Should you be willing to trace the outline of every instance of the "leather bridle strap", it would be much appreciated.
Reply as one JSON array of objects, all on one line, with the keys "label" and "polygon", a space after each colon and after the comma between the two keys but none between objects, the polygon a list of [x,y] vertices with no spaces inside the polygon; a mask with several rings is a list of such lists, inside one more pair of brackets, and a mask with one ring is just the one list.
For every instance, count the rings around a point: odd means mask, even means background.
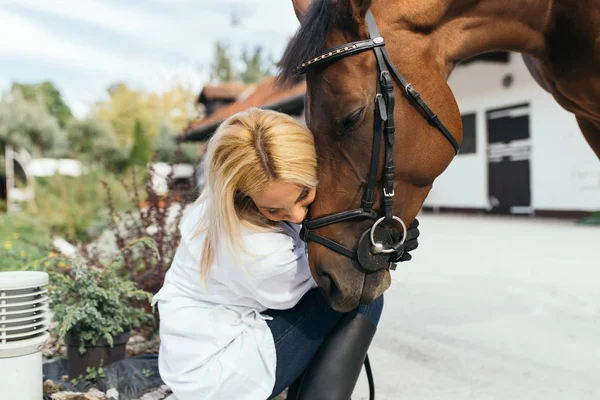
[{"label": "leather bridle strap", "polygon": [[[394,77],[402,87],[407,94],[419,107],[427,116],[428,120],[433,123],[452,145],[456,154],[458,154],[460,147],[456,140],[445,126],[439,119],[439,118],[426,103],[412,85],[405,80],[391,60],[384,46],[380,49],[375,49],[376,56],[381,51],[384,60],[394,76]],[[371,37],[377,37],[382,36],[380,32],[373,16],[370,10],[368,10],[366,16],[366,21],[368,25],[369,32]],[[382,62],[378,58],[378,65],[381,67]]]},{"label": "leather bridle strap", "polygon": [[378,89],[375,99],[375,109],[374,126],[373,130],[374,134],[373,138],[371,156],[371,164],[370,166],[367,187],[363,196],[361,207],[363,210],[368,211],[372,210],[375,189],[377,182],[377,171],[378,171],[381,142],[382,123],[387,117],[387,113],[385,107],[385,103],[382,95]]},{"label": "leather bridle strap", "polygon": [[377,214],[371,210],[355,209],[353,210],[345,211],[338,213],[330,215],[325,216],[317,219],[305,221],[304,224],[307,229],[315,229],[332,224],[342,222],[348,220],[353,220],[359,218],[364,218],[377,219]]},{"label": "leather bridle strap", "polygon": [[312,220],[305,220],[300,233],[300,237],[304,242],[313,241],[322,245],[338,253],[353,259],[358,259],[357,252],[354,250],[349,249],[334,241],[318,234],[314,233],[312,230],[325,226],[349,220],[354,220],[358,218],[366,218],[374,220],[377,218],[377,214],[372,210],[355,209],[355,210],[346,211]]},{"label": "leather bridle strap", "polygon": [[366,40],[357,41],[348,43],[328,49],[324,52],[304,62],[292,70],[296,74],[300,74],[304,73],[309,69],[328,62],[333,62],[345,57],[367,50],[385,45],[385,41],[373,40],[377,37],[373,37]]},{"label": "leather bridle strap", "polygon": [[323,236],[316,234],[310,230],[306,230],[305,231],[303,227],[303,233],[301,233],[301,237],[305,242],[312,241],[320,244],[325,247],[349,258],[357,260],[358,256],[357,251],[349,249],[334,241]]},{"label": "leather bridle strap", "polygon": [[[385,47],[373,48],[376,58],[378,71],[377,78],[377,89],[376,102],[382,102],[383,107],[379,107],[380,112],[375,114],[375,119],[383,120],[384,146],[385,151],[383,171],[382,175],[383,189],[383,210],[385,218],[388,222],[392,222],[395,171],[394,171],[393,148],[395,131],[394,120],[394,113],[395,101],[393,83],[386,66],[384,57]],[[370,38],[382,37],[374,20],[370,24],[367,18]],[[374,132],[374,140],[380,142],[380,137],[379,126]],[[379,166],[371,163],[371,174]],[[372,158],[379,157],[373,154]],[[383,101],[380,101],[381,96]],[[385,110],[385,113],[380,111]]]}]

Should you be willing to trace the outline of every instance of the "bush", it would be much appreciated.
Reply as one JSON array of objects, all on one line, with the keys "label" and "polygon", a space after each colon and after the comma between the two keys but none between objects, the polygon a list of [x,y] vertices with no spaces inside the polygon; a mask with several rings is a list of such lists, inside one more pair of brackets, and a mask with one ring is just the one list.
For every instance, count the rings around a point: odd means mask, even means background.
[{"label": "bush", "polygon": [[[58,235],[71,242],[86,242],[90,240],[90,228],[100,223],[108,224],[109,215],[103,212],[107,206],[108,200],[103,181],[111,189],[112,205],[116,210],[125,210],[133,208],[127,192],[121,183],[122,176],[112,174],[100,165],[92,164],[87,166],[88,170],[86,174],[76,177],[57,175],[45,178],[37,178],[34,185],[35,191],[35,209],[28,209],[32,214],[38,216],[43,223],[48,227],[52,234]],[[140,174],[143,178],[145,174]]]},{"label": "bush", "polygon": [[136,119],[133,134],[134,140],[130,155],[129,156],[129,165],[146,165],[150,161],[152,153],[151,145],[149,140],[147,137],[141,122],[142,121]]},{"label": "bush", "polygon": [[[122,274],[135,282],[140,288],[151,293],[156,293],[161,287],[166,273],[170,266],[180,241],[180,235],[179,226],[186,206],[194,201],[196,196],[193,190],[182,192],[173,189],[173,172],[167,176],[167,185],[169,189],[166,194],[160,195],[153,189],[148,180],[144,188],[145,192],[143,198],[139,196],[141,192],[135,170],[131,170],[131,186],[124,182],[123,183],[133,195],[133,208],[124,212],[119,212],[115,206],[112,188],[106,185],[107,201],[110,216],[109,223],[109,229],[114,236],[116,248],[122,248],[128,243],[144,237],[149,237],[155,242],[159,257],[155,258],[152,251],[147,247],[123,255],[124,261]],[[97,245],[87,244],[82,251],[96,263],[102,263],[108,256],[98,249]],[[151,176],[154,172],[150,166],[148,173]]]},{"label": "bush", "polygon": [[0,97],[0,141],[14,146],[23,148],[35,156],[48,156],[60,157],[65,155],[68,145],[67,135],[59,125],[54,117],[50,115],[43,104],[33,101],[26,100],[20,91],[14,91],[11,96]]},{"label": "bush", "polygon": [[171,162],[175,153],[177,149],[177,144],[173,133],[170,127],[165,120],[160,127],[158,136],[156,141],[154,147],[156,153],[155,160],[157,162]]},{"label": "bush", "polygon": [[50,250],[45,247],[50,247],[51,243],[49,233],[40,219],[24,213],[9,214],[0,214],[0,271],[12,270],[16,270],[33,261],[47,255]]},{"label": "bush", "polygon": [[154,317],[138,306],[140,301],[148,304],[151,300],[151,294],[138,289],[134,283],[120,276],[119,272],[123,267],[124,255],[141,247],[148,247],[157,256],[156,248],[153,241],[147,238],[143,238],[125,246],[116,258],[107,267],[91,264],[87,259],[80,257],[49,256],[35,261],[25,268],[30,269],[43,269],[50,275],[49,295],[52,301],[53,320],[58,323],[54,333],[63,339],[68,332],[79,338],[79,351],[84,354],[85,346],[96,345],[103,340],[112,346],[114,337],[137,327],[143,322],[152,321]]},{"label": "bush", "polygon": [[122,171],[126,165],[129,153],[129,150],[119,145],[117,136],[110,124],[106,122],[97,120],[90,118],[82,120],[71,120],[67,127],[71,156],[85,161],[96,160],[100,160],[117,170]]}]

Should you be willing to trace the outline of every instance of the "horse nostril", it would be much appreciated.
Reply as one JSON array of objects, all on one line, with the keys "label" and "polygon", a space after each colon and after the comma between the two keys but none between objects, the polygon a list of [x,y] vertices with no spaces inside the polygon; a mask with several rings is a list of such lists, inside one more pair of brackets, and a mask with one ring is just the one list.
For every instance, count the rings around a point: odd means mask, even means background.
[{"label": "horse nostril", "polygon": [[318,274],[317,283],[323,292],[327,297],[331,297],[335,288],[335,284],[333,279],[328,273],[323,271],[321,268],[317,267]]},{"label": "horse nostril", "polygon": [[325,273],[319,276],[319,285],[321,289],[327,297],[331,297],[334,284],[332,279],[330,275]]}]

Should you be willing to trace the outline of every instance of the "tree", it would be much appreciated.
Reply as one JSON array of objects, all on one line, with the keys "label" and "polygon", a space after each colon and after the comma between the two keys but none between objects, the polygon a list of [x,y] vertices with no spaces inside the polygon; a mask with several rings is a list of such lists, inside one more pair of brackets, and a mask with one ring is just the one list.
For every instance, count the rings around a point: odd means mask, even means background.
[{"label": "tree", "polygon": [[58,124],[61,128],[65,128],[68,122],[72,117],[72,113],[69,107],[64,101],[60,92],[54,85],[52,82],[46,81],[36,84],[27,84],[15,83],[12,85],[11,92],[20,91],[27,101],[41,102],[49,113],[56,118]]},{"label": "tree", "polygon": [[237,76],[233,63],[233,58],[231,55],[229,46],[222,42],[218,41],[215,46],[215,54],[213,63],[210,69],[210,78],[213,83],[222,83],[235,81],[237,79],[236,74]]},{"label": "tree", "polygon": [[171,162],[175,153],[177,147],[174,136],[167,122],[163,122],[161,125],[159,134],[157,140],[155,144],[156,157],[156,161],[163,162]]},{"label": "tree", "polygon": [[147,126],[153,126],[152,122],[154,118],[153,111],[147,107],[147,102],[143,93],[129,89],[127,85],[123,83],[118,83],[109,87],[107,90],[110,97],[108,101],[97,103],[92,113],[96,119],[110,123],[117,136],[118,145],[125,147],[130,147],[134,141],[132,135],[136,121],[141,121]]},{"label": "tree", "polygon": [[252,52],[245,48],[242,54],[242,60],[245,65],[244,71],[240,75],[240,77],[244,83],[253,83],[258,81],[265,77],[272,75],[273,60],[269,58],[263,57],[263,46],[256,46]]},{"label": "tree", "polygon": [[105,163],[114,167],[118,170],[122,169],[125,165],[128,155],[127,151],[118,145],[117,136],[110,124],[104,121],[99,121],[92,118],[88,118],[83,120],[72,119],[68,124],[67,129],[71,153],[73,157],[100,159]]},{"label": "tree", "polygon": [[159,135],[154,147],[156,154],[156,161],[170,163],[185,163],[194,164],[201,158],[202,146],[197,143],[176,143],[174,132],[171,128],[168,123],[164,122],[161,126]]},{"label": "tree", "polygon": [[194,118],[196,112],[193,106],[197,94],[191,88],[183,86],[181,83],[174,83],[169,90],[161,93],[150,93],[147,97],[147,107],[154,111],[156,115],[155,127],[157,134],[153,136],[156,137],[163,122],[170,126],[172,131],[179,132],[183,130],[188,124],[190,120]]},{"label": "tree", "polygon": [[149,93],[133,90],[123,83],[113,84],[108,89],[109,99],[96,104],[92,111],[93,116],[98,120],[108,122],[112,127],[117,136],[117,141],[121,147],[130,148],[134,142],[133,134],[136,120],[140,121],[144,127],[147,138],[151,143],[155,141],[158,135],[162,121],[165,120],[171,124],[175,130],[180,131],[185,127],[194,114],[192,106],[196,94],[190,89],[178,84],[174,85],[171,89],[162,93]]},{"label": "tree", "polygon": [[143,126],[141,120],[136,120],[133,133],[134,141],[132,149],[129,158],[129,165],[146,165],[150,161],[151,155],[151,147],[150,142],[145,134]]},{"label": "tree", "polygon": [[61,157],[67,154],[68,141],[67,134],[58,124],[56,118],[49,114],[44,105],[36,101],[27,101],[19,90],[15,90],[11,94],[0,99],[0,141],[18,148],[22,147],[35,156]]}]

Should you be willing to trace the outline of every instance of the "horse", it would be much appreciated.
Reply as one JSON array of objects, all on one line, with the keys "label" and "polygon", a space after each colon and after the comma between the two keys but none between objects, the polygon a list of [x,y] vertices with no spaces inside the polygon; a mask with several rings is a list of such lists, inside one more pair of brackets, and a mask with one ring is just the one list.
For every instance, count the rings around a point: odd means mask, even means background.
[{"label": "horse", "polygon": [[[361,304],[367,304],[385,292],[391,283],[390,268],[394,263],[386,259],[373,268],[370,260],[377,259],[386,246],[391,253],[400,251],[406,225],[414,221],[435,180],[451,163],[462,140],[462,124],[458,106],[446,79],[461,61],[490,51],[509,51],[521,53],[532,76],[565,109],[575,115],[581,131],[593,151],[600,157],[600,0],[352,0],[291,0],[301,26],[289,43],[279,63],[278,82],[284,85],[300,73],[306,73],[306,123],[313,133],[319,161],[319,191],[310,209],[305,229],[311,272],[333,309],[346,312]],[[385,147],[385,159],[379,159],[380,141]],[[381,137],[377,129],[386,130]]]}]

